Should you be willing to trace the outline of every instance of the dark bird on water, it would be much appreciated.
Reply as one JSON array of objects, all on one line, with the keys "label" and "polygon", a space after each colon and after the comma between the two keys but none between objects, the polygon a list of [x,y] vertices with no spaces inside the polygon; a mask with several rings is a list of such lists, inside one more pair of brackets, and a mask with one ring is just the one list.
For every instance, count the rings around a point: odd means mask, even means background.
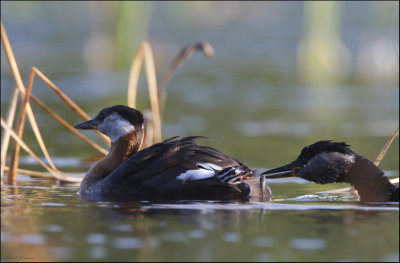
[{"label": "dark bird on water", "polygon": [[360,200],[364,202],[386,202],[390,201],[399,202],[399,187],[392,184],[384,174],[384,172],[363,156],[361,156],[352,151],[346,143],[342,142],[323,141],[319,141],[311,145],[304,147],[296,160],[286,165],[262,173],[267,179],[295,176],[320,184],[337,183],[350,183],[358,192],[360,196]]},{"label": "dark bird on water", "polygon": [[195,141],[199,136],[186,137],[179,139],[175,137],[166,140],[139,151],[144,137],[144,126],[143,115],[137,110],[121,104],[103,109],[94,119],[77,124],[74,128],[81,129],[96,129],[110,138],[111,142],[111,148],[108,154],[101,160],[92,166],[85,176],[80,186],[79,193],[84,199],[156,199],[188,199],[231,200],[235,199],[269,200],[271,195],[269,187],[260,183],[260,176],[256,172],[237,160],[209,147],[197,145]]}]

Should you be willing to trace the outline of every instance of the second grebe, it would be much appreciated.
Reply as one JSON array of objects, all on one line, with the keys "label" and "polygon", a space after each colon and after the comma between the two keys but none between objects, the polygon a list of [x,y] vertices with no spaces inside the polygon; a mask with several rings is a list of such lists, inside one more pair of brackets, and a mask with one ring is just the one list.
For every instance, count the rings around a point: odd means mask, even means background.
[{"label": "second grebe", "polygon": [[361,201],[372,202],[385,202],[390,201],[399,202],[399,188],[392,184],[384,174],[384,172],[363,156],[357,154],[350,150],[348,145],[344,142],[340,143],[329,141],[319,141],[311,145],[304,147],[296,160],[289,164],[261,173],[267,178],[279,178],[293,176],[297,176],[309,181],[321,184],[346,182],[354,186],[360,196]]},{"label": "second grebe", "polygon": [[74,128],[81,129],[96,129],[109,137],[111,141],[111,148],[107,156],[92,166],[85,176],[80,186],[79,193],[83,198],[94,199],[115,198],[174,199],[199,199],[222,200],[236,199],[269,200],[271,195],[268,186],[260,188],[260,177],[251,169],[237,160],[209,147],[196,145],[195,140],[200,136],[193,136],[180,139],[174,137],[139,151],[144,135],[143,115],[137,110],[121,104],[103,109],[94,119],[77,124]]}]

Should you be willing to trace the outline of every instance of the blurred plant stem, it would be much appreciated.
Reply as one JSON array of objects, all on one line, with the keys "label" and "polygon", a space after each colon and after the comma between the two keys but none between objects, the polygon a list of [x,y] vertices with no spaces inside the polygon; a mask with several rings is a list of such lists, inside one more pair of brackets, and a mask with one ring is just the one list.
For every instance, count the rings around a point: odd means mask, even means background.
[{"label": "blurred plant stem", "polygon": [[366,15],[374,19],[368,19],[365,28],[368,28],[361,35],[356,55],[357,59],[355,63],[354,76],[354,82],[364,86],[372,83],[381,86],[387,86],[394,82],[398,83],[399,77],[399,42],[398,44],[399,34],[398,28],[399,20],[399,3],[392,1],[372,1],[370,4],[370,11]]},{"label": "blurred plant stem", "polygon": [[350,55],[340,39],[340,30],[339,25],[341,14],[340,5],[343,3],[328,1],[326,2],[313,1],[304,3],[304,29],[303,38],[299,46],[298,61],[299,72],[302,79],[309,84],[321,85],[322,84],[327,85],[335,83],[341,75],[348,73],[350,62]]},{"label": "blurred plant stem", "polygon": [[151,2],[146,1],[142,2],[120,1],[115,15],[116,21],[115,44],[115,67],[125,69],[129,67],[131,60],[143,39],[145,40],[150,20]]},{"label": "blurred plant stem", "polygon": [[86,44],[84,51],[84,56],[89,68],[124,69],[129,68],[130,60],[134,55],[134,53],[138,48],[142,40],[146,38],[150,20],[151,2],[135,2],[127,1],[109,2],[106,1],[102,2],[89,2],[89,7],[92,29],[91,36]]}]

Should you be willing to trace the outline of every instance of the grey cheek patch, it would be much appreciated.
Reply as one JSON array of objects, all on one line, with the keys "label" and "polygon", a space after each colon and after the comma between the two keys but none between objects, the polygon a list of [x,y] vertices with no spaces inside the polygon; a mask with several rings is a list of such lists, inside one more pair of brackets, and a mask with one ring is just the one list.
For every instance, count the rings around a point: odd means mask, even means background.
[{"label": "grey cheek patch", "polygon": [[126,134],[135,130],[134,126],[128,121],[116,113],[112,113],[112,114],[106,117],[97,127],[98,130],[109,137],[112,143],[116,141],[122,136]]}]

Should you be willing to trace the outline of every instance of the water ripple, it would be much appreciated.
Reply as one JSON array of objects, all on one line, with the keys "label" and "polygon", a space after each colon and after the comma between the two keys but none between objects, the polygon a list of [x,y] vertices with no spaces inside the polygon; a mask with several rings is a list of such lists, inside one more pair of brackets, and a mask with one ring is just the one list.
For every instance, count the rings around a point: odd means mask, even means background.
[{"label": "water ripple", "polygon": [[193,239],[200,239],[205,238],[206,234],[204,233],[206,232],[200,229],[194,229],[196,230],[192,230],[188,232],[188,237],[192,238]]},{"label": "water ripple", "polygon": [[289,243],[289,246],[292,248],[302,250],[321,250],[325,248],[326,247],[326,243],[325,240],[321,239],[313,238],[292,238]]},{"label": "water ripple", "polygon": [[133,229],[131,225],[125,224],[118,224],[120,225],[115,225],[111,226],[111,228],[113,231],[124,232],[131,232]]},{"label": "water ripple", "polygon": [[103,246],[92,246],[91,248],[90,246],[88,253],[91,258],[96,258],[101,259],[105,257],[106,255],[107,248]]},{"label": "water ripple", "polygon": [[143,243],[141,238],[127,237],[119,237],[121,238],[116,238],[113,240],[112,245],[114,248],[123,249],[138,249],[143,247]]},{"label": "water ripple", "polygon": [[276,241],[275,239],[271,237],[267,237],[261,236],[262,237],[257,237],[253,238],[252,242],[251,242],[253,246],[258,247],[272,247],[276,246]]},{"label": "water ripple", "polygon": [[17,242],[25,244],[38,245],[46,244],[45,243],[45,236],[40,234],[35,233],[32,233],[28,234],[23,234],[15,235],[14,237]]},{"label": "water ripple", "polygon": [[169,232],[171,233],[166,233],[162,235],[162,238],[167,241],[172,242],[185,242],[186,240],[185,235],[181,232]]},{"label": "water ripple", "polygon": [[63,230],[63,229],[60,225],[54,224],[50,225],[48,225],[44,226],[44,229],[48,232],[62,232]]},{"label": "water ripple", "polygon": [[50,247],[49,250],[53,257],[54,257],[60,260],[66,260],[70,258],[72,253],[73,253],[73,249],[71,247],[63,246],[58,246],[56,247]]},{"label": "water ripple", "polygon": [[148,210],[155,209],[178,209],[199,210],[200,212],[204,212],[218,210],[286,210],[304,211],[309,210],[349,210],[372,211],[399,211],[399,206],[377,206],[357,205],[345,204],[341,205],[331,204],[298,204],[276,203],[272,203],[252,202],[250,203],[239,204],[233,203],[224,204],[218,203],[199,203],[177,204],[154,204],[147,206],[143,206],[143,208]]},{"label": "water ripple", "polygon": [[91,233],[87,235],[86,242],[89,244],[94,244],[98,245],[101,244],[105,244],[106,242],[106,236],[104,234],[98,233]]},{"label": "water ripple", "polygon": [[47,202],[43,202],[45,203],[40,203],[41,206],[56,207],[63,207],[67,205],[63,203],[57,203]]},{"label": "water ripple", "polygon": [[228,233],[224,233],[222,237],[225,242],[234,243],[238,242],[240,241],[240,237],[237,233],[233,232],[226,232]]}]

